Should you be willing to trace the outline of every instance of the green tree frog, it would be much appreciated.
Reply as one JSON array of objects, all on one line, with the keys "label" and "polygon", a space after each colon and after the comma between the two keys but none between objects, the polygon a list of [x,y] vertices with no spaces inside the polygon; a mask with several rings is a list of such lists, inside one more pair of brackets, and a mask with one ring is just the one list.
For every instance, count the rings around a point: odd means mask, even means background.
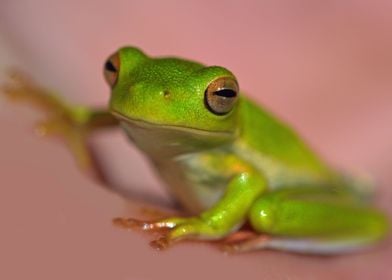
[{"label": "green tree frog", "polygon": [[160,237],[151,243],[158,248],[163,248],[183,240],[218,240],[229,252],[240,252],[265,248],[304,253],[329,254],[349,252],[368,247],[385,237],[388,225],[385,215],[368,204],[362,182],[354,177],[348,177],[330,167],[315,154],[294,131],[266,110],[249,99],[240,92],[237,79],[228,69],[217,66],[206,66],[196,62],[173,57],[150,57],[136,47],[123,47],[109,57],[104,66],[104,75],[111,90],[109,108],[104,110],[71,105],[42,89],[19,77],[19,83],[3,88],[10,97],[20,98],[35,103],[43,108],[49,117],[39,126],[42,133],[61,136],[66,142],[82,168],[93,170],[93,162],[86,145],[86,140],[90,132],[110,126],[120,126],[133,144],[141,150],[162,179],[172,195],[191,216],[185,217],[170,217],[151,221],[117,218],[114,223],[127,227],[161,233]]}]

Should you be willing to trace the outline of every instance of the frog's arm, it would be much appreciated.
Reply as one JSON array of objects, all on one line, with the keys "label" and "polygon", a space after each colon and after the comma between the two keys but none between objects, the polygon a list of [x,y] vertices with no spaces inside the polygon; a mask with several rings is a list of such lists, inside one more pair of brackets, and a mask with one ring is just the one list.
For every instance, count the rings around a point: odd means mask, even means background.
[{"label": "frog's arm", "polygon": [[58,96],[34,83],[29,79],[18,72],[14,72],[10,74],[10,82],[0,87],[0,92],[6,95],[9,99],[39,108],[47,117],[37,125],[37,132],[42,135],[52,135],[58,137],[63,140],[74,156],[79,166],[93,176],[101,180],[103,179],[102,174],[99,170],[97,163],[94,161],[91,149],[88,144],[88,137],[91,132],[109,127],[116,126],[119,122],[107,111],[103,110],[71,105],[65,102]]},{"label": "frog's arm", "polygon": [[79,167],[89,175],[106,185],[108,184],[98,161],[96,160],[93,148],[89,142],[89,137],[91,133],[118,125],[118,121],[107,110],[85,107],[69,105],[64,104],[66,107],[66,114],[49,114],[47,119],[40,123],[37,128],[40,134],[46,136],[56,136],[64,142],[73,155]]},{"label": "frog's arm", "polygon": [[249,210],[255,199],[265,191],[267,186],[265,178],[257,172],[250,170],[239,172],[233,176],[229,183],[223,196],[214,206],[197,216],[185,218],[181,218],[175,217],[152,222],[139,221],[134,219],[128,219],[118,218],[114,220],[115,224],[128,228],[137,228],[150,231],[167,231],[162,237],[152,242],[153,246],[159,249],[162,249],[177,241],[185,239],[208,240],[215,240],[223,238],[240,227],[245,221]]}]

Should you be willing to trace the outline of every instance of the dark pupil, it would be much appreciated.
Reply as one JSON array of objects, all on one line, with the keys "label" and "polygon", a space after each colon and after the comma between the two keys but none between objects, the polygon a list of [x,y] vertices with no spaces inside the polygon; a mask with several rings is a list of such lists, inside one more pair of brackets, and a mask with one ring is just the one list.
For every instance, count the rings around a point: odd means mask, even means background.
[{"label": "dark pupil", "polygon": [[113,72],[117,72],[117,70],[114,66],[110,60],[108,60],[105,64],[105,69],[108,71]]},{"label": "dark pupil", "polygon": [[237,94],[234,90],[228,89],[223,89],[221,90],[215,91],[214,94],[215,95],[228,98],[232,98],[236,97],[236,93]]}]

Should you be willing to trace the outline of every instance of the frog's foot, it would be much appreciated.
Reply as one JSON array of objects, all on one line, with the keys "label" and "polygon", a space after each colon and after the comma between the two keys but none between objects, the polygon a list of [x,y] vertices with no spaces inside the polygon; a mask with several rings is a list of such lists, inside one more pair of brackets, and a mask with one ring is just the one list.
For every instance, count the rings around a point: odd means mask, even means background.
[{"label": "frog's foot", "polygon": [[150,242],[150,245],[157,250],[163,250],[176,243],[183,240],[215,240],[221,238],[225,235],[221,230],[213,227],[198,217],[183,218],[179,217],[175,217],[152,222],[142,221],[130,218],[115,218],[112,222],[116,225],[124,228],[159,234],[158,238]]},{"label": "frog's foot", "polygon": [[265,234],[259,234],[252,231],[239,231],[218,242],[219,248],[223,251],[230,254],[240,253],[252,251],[258,249],[267,248],[268,244],[272,237]]},{"label": "frog's foot", "polygon": [[67,104],[54,94],[36,84],[26,76],[17,71],[13,71],[8,74],[9,79],[4,85],[0,85],[0,92],[4,94],[7,98],[14,102],[23,103],[37,108],[46,115],[45,119],[36,125],[36,133],[42,136],[54,136],[63,140],[73,153],[78,163],[84,170],[88,169],[93,164],[89,150],[87,146],[86,139],[87,130],[83,124],[83,114],[86,115],[82,108],[77,107],[73,107]]},{"label": "frog's foot", "polygon": [[15,102],[26,103],[33,106],[38,107],[46,113],[51,114],[63,114],[67,109],[63,102],[55,95],[47,90],[40,87],[25,75],[20,72],[16,70],[12,70],[8,72],[8,79],[5,84],[0,85],[0,92],[4,94],[8,99]]}]

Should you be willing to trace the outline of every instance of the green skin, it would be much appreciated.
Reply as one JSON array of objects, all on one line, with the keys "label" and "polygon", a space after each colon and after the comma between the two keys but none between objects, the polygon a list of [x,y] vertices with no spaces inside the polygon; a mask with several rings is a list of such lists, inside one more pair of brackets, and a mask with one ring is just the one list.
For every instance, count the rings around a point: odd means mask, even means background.
[{"label": "green skin", "polygon": [[291,251],[323,254],[348,252],[371,245],[383,238],[387,231],[387,219],[383,214],[366,204],[359,180],[346,177],[329,167],[285,124],[241,94],[231,111],[223,115],[215,114],[205,105],[205,91],[210,83],[220,77],[236,78],[229,70],[217,66],[207,67],[198,63],[177,58],[150,58],[137,48],[125,47],[118,51],[119,64],[116,82],[112,86],[109,110],[95,110],[83,107],[71,107],[69,116],[81,131],[89,131],[113,125],[121,125],[132,142],[142,150],[166,184],[170,192],[193,217],[174,217],[152,222],[137,222],[133,219],[116,221],[124,224],[140,225],[145,230],[168,229],[156,245],[164,247],[180,240],[220,240],[237,231],[246,222],[257,236],[235,244],[234,251],[253,250],[259,248],[273,248]]}]

